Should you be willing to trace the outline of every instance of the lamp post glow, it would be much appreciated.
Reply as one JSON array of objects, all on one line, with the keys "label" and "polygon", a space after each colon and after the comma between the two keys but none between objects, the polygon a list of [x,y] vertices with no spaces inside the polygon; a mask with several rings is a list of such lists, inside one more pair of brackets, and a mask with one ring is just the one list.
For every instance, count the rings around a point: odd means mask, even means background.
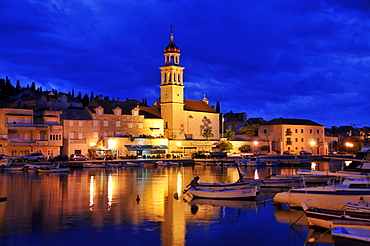
[{"label": "lamp post glow", "polygon": [[355,145],[353,143],[347,142],[346,141],[345,145],[347,148],[347,154],[349,150],[349,148],[351,148]]},{"label": "lamp post glow", "polygon": [[257,151],[257,147],[259,143],[258,141],[254,141],[253,143],[255,147],[255,152],[257,152],[256,149]]},{"label": "lamp post glow", "polygon": [[311,148],[311,152],[313,153],[313,148],[316,144],[317,143],[313,140],[312,139],[309,143]]}]

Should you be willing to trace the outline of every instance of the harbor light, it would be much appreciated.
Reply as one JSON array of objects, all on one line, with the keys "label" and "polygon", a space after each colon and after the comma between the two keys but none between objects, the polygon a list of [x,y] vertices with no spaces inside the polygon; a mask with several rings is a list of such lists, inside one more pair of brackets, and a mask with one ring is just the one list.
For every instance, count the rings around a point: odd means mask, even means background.
[{"label": "harbor light", "polygon": [[351,148],[355,145],[353,143],[347,142],[346,141],[345,145],[347,148],[347,154],[349,150],[349,148]]}]

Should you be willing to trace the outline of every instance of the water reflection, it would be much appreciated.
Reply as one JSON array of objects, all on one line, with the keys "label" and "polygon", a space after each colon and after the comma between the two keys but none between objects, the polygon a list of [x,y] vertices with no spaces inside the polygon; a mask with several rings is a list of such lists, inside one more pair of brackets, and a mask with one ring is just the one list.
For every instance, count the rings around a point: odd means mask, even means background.
[{"label": "water reflection", "polygon": [[[110,169],[77,169],[68,174],[47,174],[39,175],[32,171],[15,173],[0,172],[0,196],[8,196],[8,201],[0,203],[0,245],[29,245],[29,242],[35,242],[39,245],[78,245],[83,243],[93,245],[106,244],[108,239],[110,245],[150,244],[155,245],[211,245],[225,245],[230,236],[235,238],[235,245],[245,244],[245,233],[247,229],[252,233],[248,239],[259,245],[273,244],[274,240],[266,238],[263,235],[277,228],[280,233],[273,236],[282,240],[286,235],[280,231],[289,229],[281,229],[269,200],[274,194],[259,195],[257,202],[245,201],[226,201],[197,199],[190,203],[184,202],[182,191],[185,185],[198,174],[203,182],[235,182],[239,177],[236,167],[195,166],[190,167]],[[253,178],[257,171],[261,179],[274,171],[279,174],[284,173],[294,173],[294,168],[270,168],[240,167],[246,178]],[[180,194],[179,200],[173,198],[174,192]],[[140,202],[135,201],[139,194]],[[205,227],[199,228],[199,223]]]}]

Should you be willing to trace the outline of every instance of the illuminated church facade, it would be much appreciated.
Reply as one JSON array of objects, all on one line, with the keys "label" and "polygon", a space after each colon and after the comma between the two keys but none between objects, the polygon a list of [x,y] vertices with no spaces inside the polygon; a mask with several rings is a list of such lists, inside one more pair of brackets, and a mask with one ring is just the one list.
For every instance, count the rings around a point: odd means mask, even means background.
[{"label": "illuminated church facade", "polygon": [[200,101],[184,99],[184,87],[183,76],[185,68],[180,66],[180,50],[176,45],[174,41],[174,36],[171,29],[170,38],[170,42],[164,50],[164,66],[160,67],[161,73],[160,97],[153,106],[158,108],[162,119],[164,120],[164,137],[170,140],[219,140],[220,113],[208,104],[208,101],[205,97]]}]

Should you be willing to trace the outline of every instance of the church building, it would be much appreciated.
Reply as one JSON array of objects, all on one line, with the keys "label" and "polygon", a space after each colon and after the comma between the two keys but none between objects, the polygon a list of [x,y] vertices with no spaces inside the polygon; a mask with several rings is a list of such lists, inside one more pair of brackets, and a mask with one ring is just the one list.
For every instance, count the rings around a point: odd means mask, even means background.
[{"label": "church building", "polygon": [[174,36],[171,29],[170,38],[170,42],[164,50],[164,66],[160,67],[161,73],[160,97],[154,106],[158,108],[164,121],[164,137],[170,140],[219,140],[219,120],[220,114],[212,107],[208,103],[208,101],[205,97],[200,101],[184,99],[184,91],[183,72],[185,68],[180,66],[180,50],[176,45],[174,41]]}]

